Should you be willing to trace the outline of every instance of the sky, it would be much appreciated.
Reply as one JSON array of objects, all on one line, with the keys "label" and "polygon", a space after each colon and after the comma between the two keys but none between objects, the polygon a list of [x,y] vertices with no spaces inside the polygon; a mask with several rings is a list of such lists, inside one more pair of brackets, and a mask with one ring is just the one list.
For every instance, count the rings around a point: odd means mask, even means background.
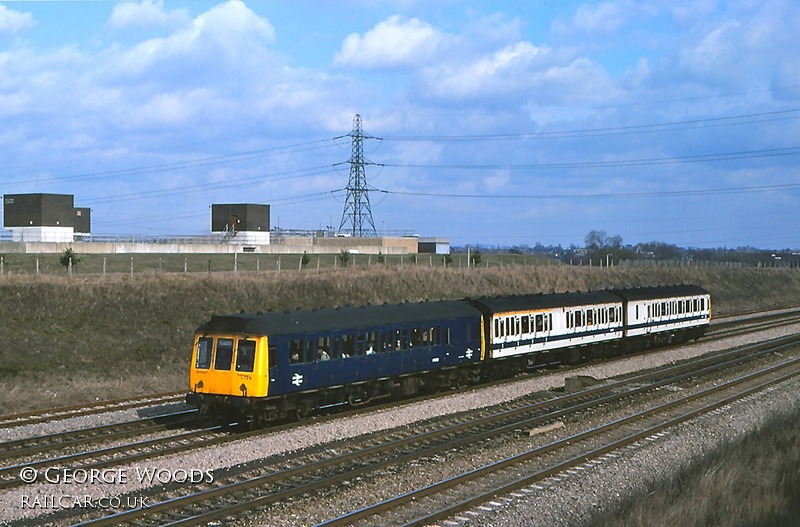
[{"label": "sky", "polygon": [[0,193],[73,193],[76,207],[91,207],[93,234],[192,235],[210,233],[210,206],[215,203],[269,203],[272,227],[306,230],[340,227],[351,156],[351,133],[357,113],[362,121],[369,197],[376,231],[451,238],[452,245],[581,245],[592,229],[621,236],[624,244],[659,241],[686,247],[800,248],[800,169],[800,3],[793,0],[609,0],[605,1],[403,0],[60,2],[0,2]]}]

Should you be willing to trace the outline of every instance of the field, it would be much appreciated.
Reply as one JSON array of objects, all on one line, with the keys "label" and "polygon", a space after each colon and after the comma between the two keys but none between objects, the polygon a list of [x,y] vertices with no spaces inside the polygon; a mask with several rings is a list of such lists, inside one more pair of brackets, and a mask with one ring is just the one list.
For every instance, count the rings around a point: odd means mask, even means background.
[{"label": "field", "polygon": [[25,274],[6,271],[0,279],[0,344],[3,350],[0,365],[0,414],[39,408],[185,388],[193,330],[213,314],[347,305],[531,293],[596,290],[601,288],[693,283],[711,291],[713,314],[800,303],[800,271],[787,269],[656,268],[648,269],[599,268],[537,265],[508,262],[476,269],[430,267],[422,265],[331,268],[276,271],[193,273],[151,271],[131,275],[123,271],[106,275]]}]

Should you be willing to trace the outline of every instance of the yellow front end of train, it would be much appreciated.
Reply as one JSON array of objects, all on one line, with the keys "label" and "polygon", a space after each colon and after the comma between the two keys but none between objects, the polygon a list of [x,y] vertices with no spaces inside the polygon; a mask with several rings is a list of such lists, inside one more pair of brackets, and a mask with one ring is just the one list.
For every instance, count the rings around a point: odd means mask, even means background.
[{"label": "yellow front end of train", "polygon": [[190,388],[192,392],[199,395],[201,399],[206,396],[263,397],[268,395],[269,380],[268,373],[268,342],[266,336],[220,335],[199,334],[195,337],[190,374]]}]

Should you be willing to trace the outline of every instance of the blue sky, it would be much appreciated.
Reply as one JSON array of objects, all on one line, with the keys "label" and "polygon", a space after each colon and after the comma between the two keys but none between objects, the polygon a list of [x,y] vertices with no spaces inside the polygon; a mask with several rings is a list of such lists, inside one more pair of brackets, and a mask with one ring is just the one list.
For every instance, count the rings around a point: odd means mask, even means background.
[{"label": "blue sky", "polygon": [[439,0],[266,1],[2,2],[0,7],[0,193],[46,192],[75,194],[75,205],[92,207],[93,233],[198,234],[209,231],[211,203],[270,203],[273,225],[301,230],[340,226],[350,147],[347,137],[355,114],[361,115],[365,132],[379,139],[364,142],[376,229],[449,237],[454,245],[581,244],[590,229],[621,236],[624,243],[658,241],[696,247],[800,248],[797,218],[800,184],[800,39],[800,3],[790,0],[453,1]]}]

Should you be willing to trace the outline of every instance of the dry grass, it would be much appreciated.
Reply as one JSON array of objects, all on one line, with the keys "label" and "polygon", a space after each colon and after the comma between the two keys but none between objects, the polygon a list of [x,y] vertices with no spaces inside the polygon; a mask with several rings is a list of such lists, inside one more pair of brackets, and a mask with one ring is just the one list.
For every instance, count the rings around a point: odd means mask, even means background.
[{"label": "dry grass", "polygon": [[7,275],[0,277],[0,407],[1,414],[61,404],[183,388],[193,330],[213,314],[361,304],[565,291],[687,283],[701,285],[712,293],[714,313],[800,303],[800,271],[773,269],[666,268],[636,269],[553,266],[508,266],[484,269],[451,269],[405,266],[359,268],[251,273],[110,275],[105,280],[98,277]]},{"label": "dry grass", "polygon": [[591,525],[598,527],[611,526],[646,526],[679,525],[688,527],[731,526],[797,526],[800,515],[800,413],[788,418],[784,417],[774,419],[761,429],[736,442],[727,443],[711,454],[696,460],[681,470],[675,478],[653,484],[647,490],[628,498],[614,511],[596,519]]}]

